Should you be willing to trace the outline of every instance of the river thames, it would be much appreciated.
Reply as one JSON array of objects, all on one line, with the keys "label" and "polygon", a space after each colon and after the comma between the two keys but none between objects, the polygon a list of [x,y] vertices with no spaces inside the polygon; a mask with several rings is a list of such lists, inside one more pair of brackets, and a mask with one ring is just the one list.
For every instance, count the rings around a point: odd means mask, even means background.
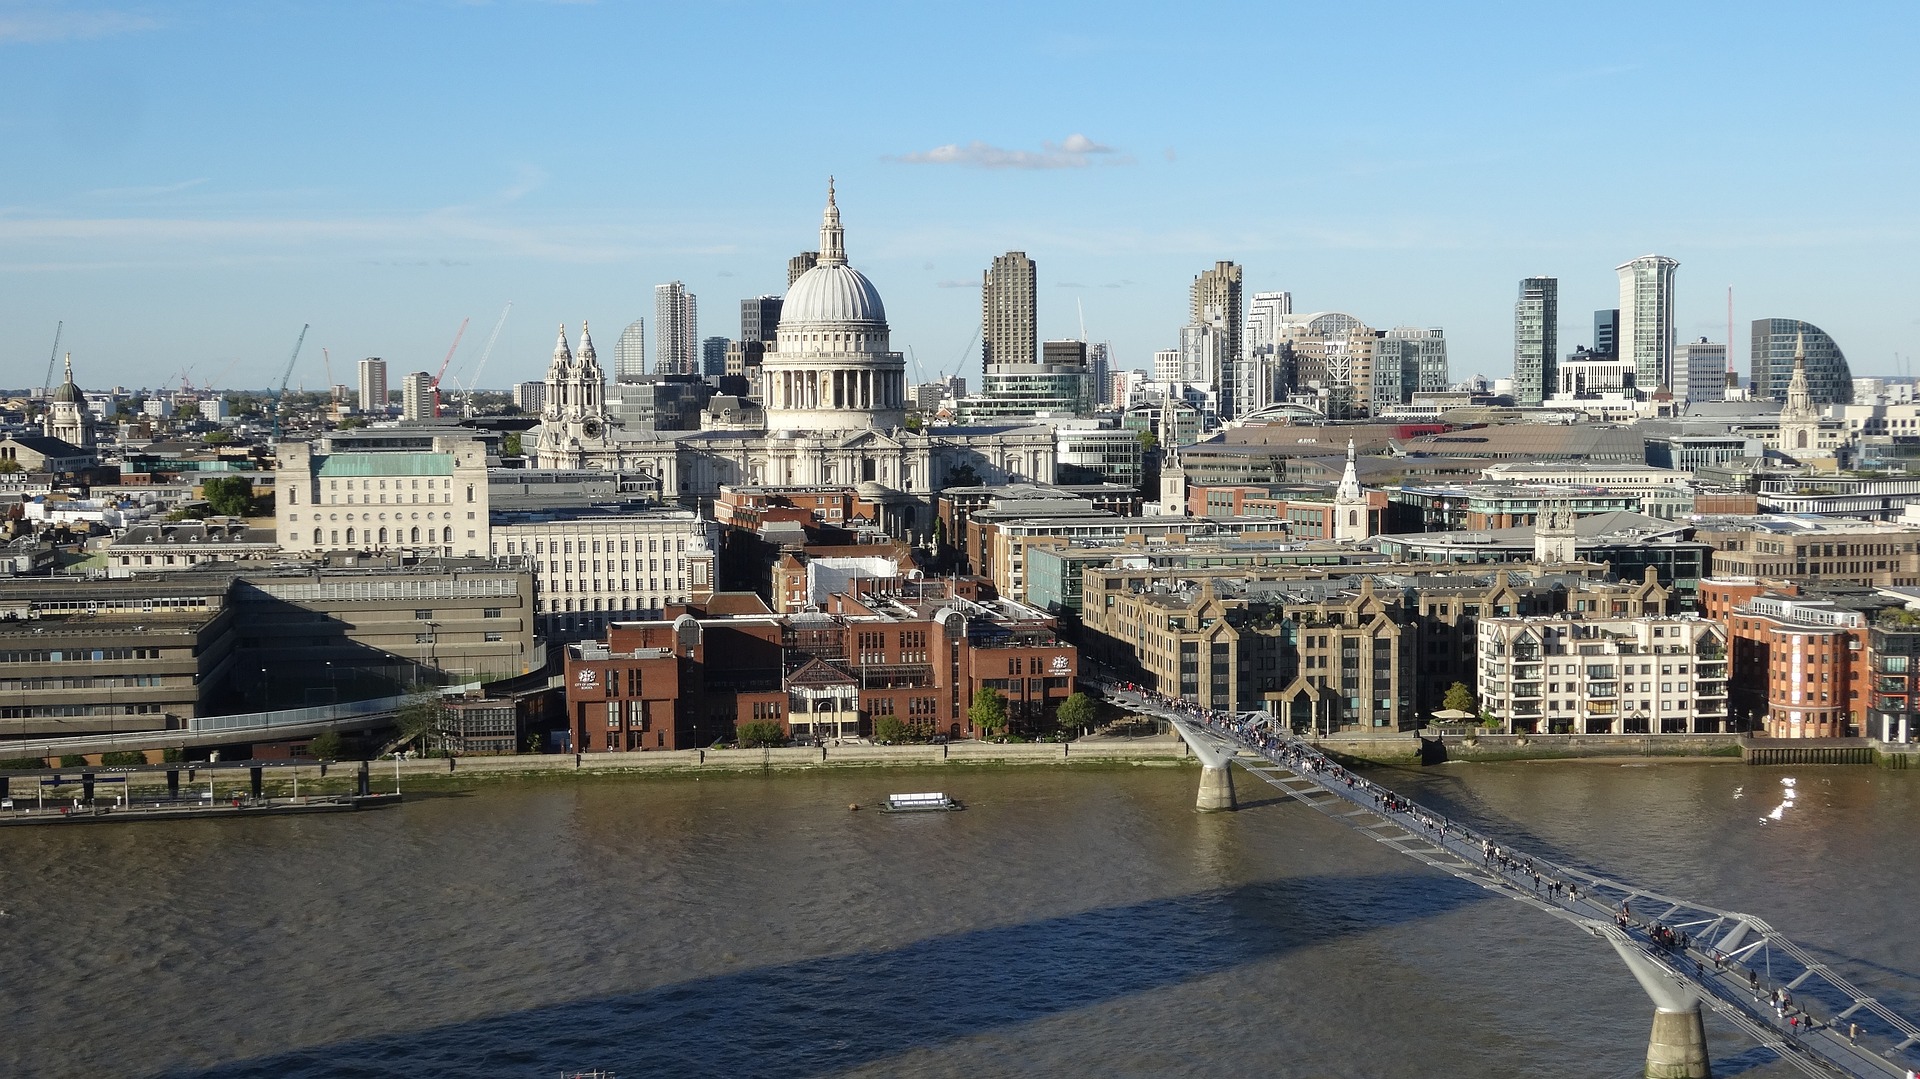
[{"label": "river thames", "polygon": [[[495,782],[470,792],[426,793],[396,809],[328,817],[0,831],[0,962],[8,1014],[0,1070],[6,1076],[320,1077],[324,1076],[543,1077],[591,1067],[644,1076],[1632,1076],[1643,1060],[1652,1007],[1608,947],[1557,920],[1433,872],[1238,773],[1239,813],[1194,813],[1197,768],[1035,768],[827,771],[732,778]],[[1374,770],[1370,776],[1523,848],[1773,922],[1805,944],[1855,959],[1841,969],[1904,1013],[1919,1012],[1920,774],[1856,767],[1754,768],[1734,763],[1533,763]],[[1718,1076],[1784,1077],[1790,1070],[1707,1017]],[[896,791],[936,789],[964,800],[966,812],[901,816],[846,810]]]}]

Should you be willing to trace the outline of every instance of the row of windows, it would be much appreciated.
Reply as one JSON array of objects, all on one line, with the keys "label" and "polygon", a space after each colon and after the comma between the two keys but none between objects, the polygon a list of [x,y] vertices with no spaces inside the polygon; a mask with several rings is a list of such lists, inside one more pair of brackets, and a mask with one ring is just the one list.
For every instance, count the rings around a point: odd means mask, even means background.
[{"label": "row of windows", "polygon": [[24,719],[46,717],[76,717],[157,714],[164,710],[157,704],[97,704],[93,705],[61,705],[0,707],[0,719]]},{"label": "row of windows", "polygon": [[0,652],[0,663],[30,663],[116,661],[134,659],[161,659],[161,648],[110,648],[95,649],[29,650]]},{"label": "row of windows", "polygon": [[[622,539],[616,552],[613,540],[578,540],[579,554],[596,554],[605,553],[638,553],[685,552],[687,542],[684,538],[676,540],[647,540],[645,552],[640,551],[640,541]],[[505,554],[575,554],[575,540],[549,541],[541,540],[523,541],[507,540]]]}]

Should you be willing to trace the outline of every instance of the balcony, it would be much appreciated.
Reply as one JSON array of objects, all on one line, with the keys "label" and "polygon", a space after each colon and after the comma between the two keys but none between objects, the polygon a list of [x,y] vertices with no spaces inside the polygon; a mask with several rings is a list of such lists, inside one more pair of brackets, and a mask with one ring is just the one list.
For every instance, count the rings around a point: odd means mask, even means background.
[{"label": "balcony", "polygon": [[1517,698],[1537,698],[1542,696],[1542,683],[1515,683],[1512,694]]},{"label": "balcony", "polygon": [[1613,698],[1618,696],[1617,683],[1589,683],[1586,689],[1586,695],[1590,698]]},{"label": "balcony", "polygon": [[1619,705],[1617,701],[1611,700],[1597,700],[1589,699],[1585,704],[1585,712],[1590,715],[1616,715],[1619,711]]}]

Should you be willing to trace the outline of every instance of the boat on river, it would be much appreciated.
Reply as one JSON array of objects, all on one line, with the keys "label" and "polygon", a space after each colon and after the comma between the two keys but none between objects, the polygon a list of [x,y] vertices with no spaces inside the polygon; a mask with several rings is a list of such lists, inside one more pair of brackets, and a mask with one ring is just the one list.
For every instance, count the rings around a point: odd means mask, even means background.
[{"label": "boat on river", "polygon": [[898,813],[958,811],[965,808],[960,802],[944,793],[930,792],[929,793],[889,794],[881,812]]}]

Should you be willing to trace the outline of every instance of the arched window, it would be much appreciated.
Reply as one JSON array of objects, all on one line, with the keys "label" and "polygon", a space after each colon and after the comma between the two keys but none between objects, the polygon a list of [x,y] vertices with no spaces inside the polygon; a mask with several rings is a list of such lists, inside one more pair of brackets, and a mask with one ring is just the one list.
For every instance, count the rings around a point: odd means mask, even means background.
[{"label": "arched window", "polygon": [[322,545],[322,529],[316,528],[313,532],[313,543],[316,547]]},{"label": "arched window", "polygon": [[1358,518],[1357,511],[1350,509],[1348,525],[1353,526],[1358,526]]},{"label": "arched window", "polygon": [[410,531],[410,542],[417,543],[420,541],[420,536],[418,527],[413,527]]},{"label": "arched window", "polygon": [[298,504],[297,489],[289,488],[289,504]]},{"label": "arched window", "polygon": [[384,546],[388,541],[388,531],[385,527],[379,528],[379,543]]},{"label": "arched window", "polygon": [[450,544],[453,539],[453,530],[450,526],[443,529],[443,542]]},{"label": "arched window", "polygon": [[1808,447],[1808,431],[1802,430],[1797,433],[1797,444],[1796,448],[1804,449]]},{"label": "arched window", "polygon": [[472,484],[468,484],[466,487],[466,501],[470,503],[474,502],[474,488]]},{"label": "arched window", "polygon": [[350,545],[354,543],[356,532],[353,527],[349,527],[346,531],[346,542]]}]

